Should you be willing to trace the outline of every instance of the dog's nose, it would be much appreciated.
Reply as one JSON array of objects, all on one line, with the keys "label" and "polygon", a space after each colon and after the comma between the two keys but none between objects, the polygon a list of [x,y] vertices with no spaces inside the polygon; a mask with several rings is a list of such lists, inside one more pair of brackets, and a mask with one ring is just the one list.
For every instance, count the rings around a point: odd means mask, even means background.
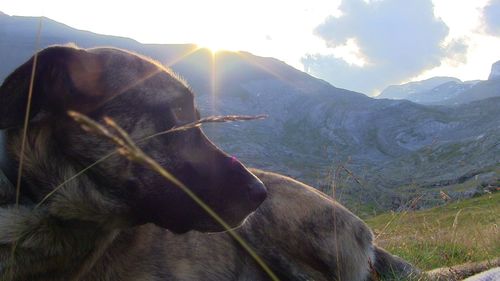
[{"label": "dog's nose", "polygon": [[265,200],[267,196],[267,190],[264,184],[259,179],[255,178],[253,182],[249,184],[248,195],[250,199],[250,201],[256,204],[257,204],[257,206]]}]

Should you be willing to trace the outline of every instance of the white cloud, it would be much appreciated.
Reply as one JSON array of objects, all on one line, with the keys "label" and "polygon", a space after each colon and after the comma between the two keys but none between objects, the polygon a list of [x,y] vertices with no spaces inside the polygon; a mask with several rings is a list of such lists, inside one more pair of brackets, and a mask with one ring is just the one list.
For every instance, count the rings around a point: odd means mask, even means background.
[{"label": "white cloud", "polygon": [[487,32],[492,35],[496,36],[500,36],[500,0],[493,0],[487,4],[484,8],[483,12],[483,16],[486,32]]},{"label": "white cloud", "polygon": [[448,44],[442,44],[450,31],[447,25],[440,19],[435,17],[432,2],[428,0],[386,0],[380,1],[344,0],[339,8],[343,15],[339,17],[329,16],[316,29],[317,35],[323,39],[327,45],[333,48],[340,46],[351,40],[355,40],[359,48],[358,53],[366,63],[363,68],[358,64],[346,63],[346,59],[331,55],[312,54],[303,58],[303,62],[311,73],[328,81],[337,86],[359,91],[370,94],[392,83],[396,83],[419,74],[423,71],[440,65],[444,57],[451,56],[462,60],[468,46],[462,41],[453,41]]}]

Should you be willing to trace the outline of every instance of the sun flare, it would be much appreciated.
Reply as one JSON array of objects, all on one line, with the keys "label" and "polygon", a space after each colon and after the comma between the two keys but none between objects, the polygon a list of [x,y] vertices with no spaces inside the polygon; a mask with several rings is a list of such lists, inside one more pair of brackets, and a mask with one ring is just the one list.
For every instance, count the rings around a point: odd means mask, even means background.
[{"label": "sun flare", "polygon": [[218,42],[211,42],[209,43],[199,43],[197,44],[198,48],[202,48],[210,50],[213,54],[215,54],[221,51],[228,50],[230,50]]},{"label": "sun flare", "polygon": [[198,41],[197,46],[200,48],[205,48],[210,50],[214,54],[221,51],[237,51],[238,49],[236,42],[229,41],[223,36],[219,36],[216,34],[211,34],[211,36],[208,36]]},{"label": "sun flare", "polygon": [[205,48],[209,50],[214,54],[226,49],[220,44],[216,42],[213,42],[209,43],[199,44],[197,45],[201,48]]}]

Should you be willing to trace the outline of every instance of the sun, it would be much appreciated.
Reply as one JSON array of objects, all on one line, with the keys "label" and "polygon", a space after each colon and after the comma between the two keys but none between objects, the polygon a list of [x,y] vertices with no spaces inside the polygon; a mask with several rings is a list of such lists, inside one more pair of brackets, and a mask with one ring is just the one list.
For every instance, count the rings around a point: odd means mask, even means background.
[{"label": "sun", "polygon": [[224,50],[228,50],[223,45],[218,42],[206,42],[204,43],[199,43],[197,44],[199,48],[204,48],[209,50],[214,54]]},{"label": "sun", "polygon": [[220,42],[210,42],[206,44],[204,44],[204,47],[210,49],[212,53],[216,53],[226,49],[224,47]]},{"label": "sun", "polygon": [[227,38],[212,35],[212,36],[204,38],[197,43],[198,47],[200,48],[204,48],[208,49],[214,54],[223,51],[237,51],[238,48],[235,46],[235,42],[231,42],[227,40]]}]

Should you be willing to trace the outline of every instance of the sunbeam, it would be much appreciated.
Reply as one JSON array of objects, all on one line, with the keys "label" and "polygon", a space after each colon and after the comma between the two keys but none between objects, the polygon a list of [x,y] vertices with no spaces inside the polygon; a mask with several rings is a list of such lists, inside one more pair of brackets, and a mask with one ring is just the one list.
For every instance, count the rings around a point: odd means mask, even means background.
[{"label": "sunbeam", "polygon": [[163,62],[167,67],[171,67],[181,61],[185,58],[189,56],[200,49],[201,49],[201,47],[197,45],[193,45],[193,46],[185,51],[180,55],[172,58],[167,61]]},{"label": "sunbeam", "polygon": [[210,84],[211,88],[210,97],[211,110],[211,114],[218,114],[217,103],[216,105],[218,93],[217,68],[217,53],[212,51],[211,54],[211,77]]}]

